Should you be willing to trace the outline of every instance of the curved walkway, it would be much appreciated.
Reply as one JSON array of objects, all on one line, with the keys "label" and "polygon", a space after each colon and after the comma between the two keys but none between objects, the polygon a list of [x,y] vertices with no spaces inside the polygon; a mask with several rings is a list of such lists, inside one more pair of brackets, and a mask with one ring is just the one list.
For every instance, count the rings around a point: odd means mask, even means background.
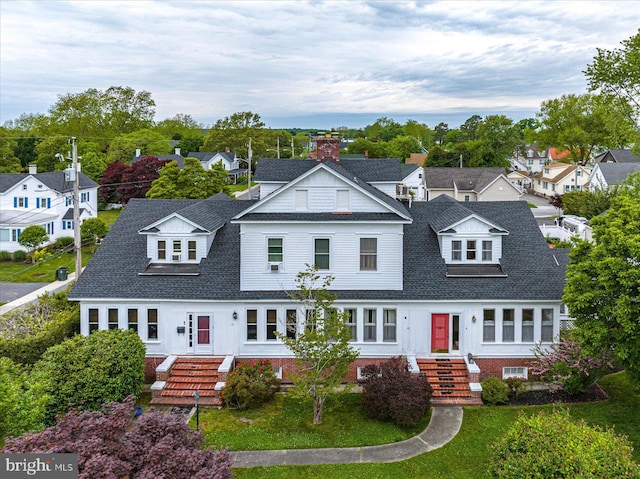
[{"label": "curved walkway", "polygon": [[393,462],[405,460],[426,452],[439,448],[455,437],[461,427],[463,415],[463,408],[457,407],[434,407],[429,425],[422,433],[402,442],[376,446],[341,448],[275,450],[249,451],[230,452],[233,467],[249,467],[283,465],[302,465],[325,464]]}]

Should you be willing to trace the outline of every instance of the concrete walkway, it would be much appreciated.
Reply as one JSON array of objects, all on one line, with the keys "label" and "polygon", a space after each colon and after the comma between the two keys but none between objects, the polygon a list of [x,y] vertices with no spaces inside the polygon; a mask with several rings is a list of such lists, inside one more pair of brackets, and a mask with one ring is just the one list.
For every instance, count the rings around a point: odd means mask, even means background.
[{"label": "concrete walkway", "polygon": [[455,437],[461,427],[463,415],[463,408],[457,407],[434,407],[429,425],[421,434],[401,442],[377,446],[341,448],[246,451],[230,452],[231,456],[233,467],[249,467],[283,465],[302,465],[325,464],[394,462],[408,459],[426,452],[439,448]]}]

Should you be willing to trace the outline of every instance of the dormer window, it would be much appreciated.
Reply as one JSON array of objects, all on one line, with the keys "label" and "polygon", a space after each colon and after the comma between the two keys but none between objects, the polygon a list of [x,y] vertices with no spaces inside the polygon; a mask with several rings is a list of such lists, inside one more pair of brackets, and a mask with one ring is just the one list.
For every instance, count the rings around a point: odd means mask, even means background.
[{"label": "dormer window", "polygon": [[466,244],[467,248],[466,256],[467,260],[470,260],[475,261],[476,257],[476,241],[474,240],[467,240]]},{"label": "dormer window", "polygon": [[172,255],[172,260],[175,261],[181,261],[181,257],[182,243],[180,240],[174,240],[173,242]]},{"label": "dormer window", "polygon": [[462,257],[462,241],[458,240],[453,240],[452,243],[452,261],[461,261]]},{"label": "dormer window", "polygon": [[188,259],[191,260],[196,260],[196,241],[188,241]]},{"label": "dormer window", "polygon": [[159,260],[165,260],[166,258],[166,241],[164,240],[159,240],[157,243],[158,250],[157,254]]},{"label": "dormer window", "polygon": [[488,240],[483,240],[482,243],[482,260],[485,261],[492,261],[492,241]]},{"label": "dormer window", "polygon": [[533,158],[534,154],[533,150],[531,149],[529,150],[528,150],[527,154],[528,158]]}]

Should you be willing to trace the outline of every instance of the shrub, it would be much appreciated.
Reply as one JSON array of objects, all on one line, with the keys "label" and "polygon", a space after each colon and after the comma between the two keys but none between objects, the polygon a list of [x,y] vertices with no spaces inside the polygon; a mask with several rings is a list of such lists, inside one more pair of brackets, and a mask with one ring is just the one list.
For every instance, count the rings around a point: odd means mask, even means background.
[{"label": "shrub", "polygon": [[73,411],[58,419],[56,425],[39,433],[26,435],[15,439],[9,439],[1,454],[69,452],[78,453],[78,479],[86,479],[114,477],[136,479],[159,478],[186,479],[228,479],[233,477],[230,456],[227,450],[203,449],[203,437],[199,431],[192,431],[185,422],[184,414],[177,413],[163,413],[152,409],[134,421],[133,416],[134,397],[129,397],[123,404],[113,403],[104,405],[100,412],[83,412]]},{"label": "shrub", "polygon": [[488,377],[481,382],[482,390],[482,400],[489,405],[506,404],[508,400],[509,387],[502,381],[495,377]]},{"label": "shrub", "polygon": [[67,246],[74,244],[74,238],[72,237],[60,237],[55,241],[55,246],[57,249],[61,249]]},{"label": "shrub", "polygon": [[404,358],[397,356],[379,365],[367,365],[362,370],[363,379],[359,382],[363,386],[362,405],[365,412],[368,416],[381,420],[390,420],[401,426],[411,426],[416,424],[425,414],[428,410],[432,391],[426,376],[413,374],[409,370],[408,362]]},{"label": "shrub", "polygon": [[13,252],[12,256],[14,261],[19,262],[23,262],[25,261],[27,257],[27,253],[23,250],[17,250]]},{"label": "shrub", "polygon": [[569,338],[561,338],[560,342],[552,344],[549,350],[544,350],[539,343],[534,350],[536,358],[531,371],[545,381],[557,385],[569,393],[574,394],[587,390],[612,367],[607,351],[603,351],[601,357],[595,358],[584,354],[577,342]]},{"label": "shrub", "polygon": [[66,413],[72,404],[77,409],[99,410],[104,402],[121,401],[130,395],[138,395],[143,384],[145,364],[145,347],[135,331],[118,329],[95,332],[88,336],[76,336],[48,349],[35,367],[45,390],[52,398],[47,409],[47,421],[50,425],[57,414]]},{"label": "shrub", "polygon": [[551,413],[544,412],[530,417],[522,416],[511,426],[505,435],[494,444],[488,469],[489,477],[503,479],[554,478],[639,478],[638,466],[631,460],[632,448],[626,439],[617,435],[612,431],[589,426],[583,421],[573,421],[567,412],[555,411]]},{"label": "shrub", "polygon": [[517,377],[509,377],[504,381],[510,389],[510,393],[514,394],[517,399],[524,390],[524,379]]},{"label": "shrub", "polygon": [[12,258],[11,253],[5,250],[1,250],[0,253],[0,261],[8,261]]},{"label": "shrub", "polygon": [[8,358],[17,363],[28,365],[37,362],[48,348],[65,340],[79,333],[80,323],[79,305],[68,301],[65,292],[51,295],[40,296],[39,301],[22,308],[15,309],[0,318],[0,355]]},{"label": "shrub", "polygon": [[231,408],[244,409],[258,407],[264,403],[272,399],[280,386],[280,380],[275,377],[271,363],[267,360],[260,360],[254,364],[244,363],[240,363],[227,377],[226,385],[221,392],[221,396],[226,406]]}]

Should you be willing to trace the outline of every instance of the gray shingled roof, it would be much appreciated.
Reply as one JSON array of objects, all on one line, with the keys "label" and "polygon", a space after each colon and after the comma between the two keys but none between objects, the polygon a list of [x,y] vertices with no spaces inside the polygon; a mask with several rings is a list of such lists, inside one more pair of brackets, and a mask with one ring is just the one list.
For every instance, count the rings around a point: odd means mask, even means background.
[{"label": "gray shingled roof", "polygon": [[629,175],[635,171],[640,171],[640,161],[636,163],[606,163],[608,162],[598,163],[599,168],[608,185],[612,186],[625,180]]},{"label": "gray shingled roof", "polygon": [[628,149],[611,149],[606,152],[600,155],[595,158],[596,162],[604,162],[613,161],[617,163],[636,163],[640,162],[640,156],[635,155]]},{"label": "gray shingled roof", "polygon": [[455,184],[459,190],[480,192],[500,175],[505,173],[505,168],[457,168],[435,167],[425,167],[424,172],[426,187],[430,189],[453,189]]},{"label": "gray shingled roof", "polygon": [[420,167],[421,166],[419,166],[415,164],[404,164],[400,163],[401,170],[401,174],[403,178],[404,179]]},{"label": "gray shingled roof", "polygon": [[[8,173],[4,174],[0,174],[0,192],[5,192],[29,176],[33,177],[51,189],[62,193],[73,191],[73,183],[66,181],[64,172],[44,172],[35,174],[22,173],[12,174]],[[94,188],[100,186],[83,173],[79,172],[79,189],[85,189]]]},{"label": "gray shingled roof", "polygon": [[[562,294],[567,259],[565,251],[549,249],[526,202],[481,202],[465,203],[465,207],[474,213],[504,227],[510,234],[503,237],[503,255],[501,266],[507,277],[480,278],[466,277],[446,277],[446,265],[440,254],[437,236],[430,225],[451,206],[452,199],[427,202],[414,202],[410,210],[414,223],[404,225],[403,290],[335,291],[340,299],[387,300],[559,300]],[[216,300],[233,301],[269,299],[287,299],[286,293],[281,291],[240,291],[240,224],[227,222],[218,232],[208,255],[200,264],[200,276],[139,276],[147,267],[149,261],[146,255],[146,236],[137,233],[140,229],[172,213],[197,204],[198,200],[170,200],[132,199],[125,208],[69,295],[73,300],[92,299],[135,299]],[[212,199],[219,215],[227,221],[251,205],[252,201],[231,201]]]},{"label": "gray shingled roof", "polygon": [[[461,221],[475,214],[474,212],[464,206],[470,204],[467,202],[463,203],[456,201],[445,195],[440,195],[431,202],[442,203],[446,206],[442,209],[441,214],[431,220],[431,227],[436,233],[441,232]],[[503,231],[505,230],[488,219],[484,218],[485,220],[499,228],[499,229]]]},{"label": "gray shingled roof", "polygon": [[[389,158],[385,159],[350,159],[340,160],[339,164],[356,176],[369,183],[376,182],[401,182],[404,177],[400,167],[400,160],[396,158]],[[256,182],[266,181],[289,182],[308,171],[318,164],[317,160],[311,159],[307,160],[287,159],[261,158],[257,164],[254,178]]]}]

